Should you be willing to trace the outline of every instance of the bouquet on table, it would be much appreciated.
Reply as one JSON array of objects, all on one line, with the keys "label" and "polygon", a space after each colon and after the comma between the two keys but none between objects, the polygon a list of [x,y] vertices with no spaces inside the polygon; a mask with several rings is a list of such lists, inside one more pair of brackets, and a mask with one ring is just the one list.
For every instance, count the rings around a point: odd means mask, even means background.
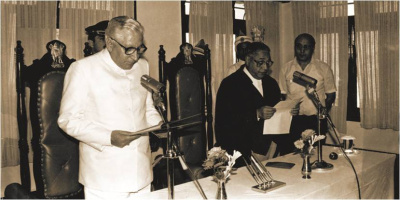
[{"label": "bouquet on table", "polygon": [[294,142],[295,147],[299,150],[296,152],[302,154],[302,156],[307,155],[312,155],[314,147],[314,144],[318,141],[323,139],[326,137],[323,135],[316,135],[315,131],[311,129],[306,129],[308,130],[303,131],[300,139]]},{"label": "bouquet on table", "polygon": [[207,159],[204,161],[203,166],[205,170],[213,169],[214,171],[214,177],[218,180],[227,180],[229,177],[233,168],[234,163],[235,165],[235,160],[241,156],[242,154],[238,151],[234,150],[234,151],[233,155],[229,155],[226,151],[226,150],[221,149],[221,147],[214,147],[208,151],[207,155]]},{"label": "bouquet on table", "polygon": [[294,142],[295,147],[298,149],[298,153],[300,153],[303,159],[303,164],[302,169],[303,179],[309,179],[311,178],[310,174],[311,174],[312,169],[310,161],[310,158],[313,153],[314,148],[314,144],[318,141],[319,141],[325,138],[325,136],[323,135],[316,135],[315,131],[311,129],[306,129],[308,130],[303,131],[300,139]]},{"label": "bouquet on table", "polygon": [[204,161],[203,166],[205,170],[208,170],[213,169],[214,173],[214,179],[217,181],[218,185],[216,197],[215,199],[227,199],[227,196],[225,188],[225,184],[226,180],[230,177],[231,173],[232,170],[235,163],[235,160],[241,156],[241,152],[234,150],[234,151],[233,155],[230,155],[224,150],[219,147],[214,147],[208,151],[207,155],[207,159]]}]

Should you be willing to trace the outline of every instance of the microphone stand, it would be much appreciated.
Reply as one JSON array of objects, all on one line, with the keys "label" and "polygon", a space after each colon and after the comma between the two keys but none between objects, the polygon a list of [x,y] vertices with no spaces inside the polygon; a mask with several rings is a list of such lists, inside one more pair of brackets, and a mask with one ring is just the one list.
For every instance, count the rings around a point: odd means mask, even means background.
[{"label": "microphone stand", "polygon": [[207,199],[207,198],[202,188],[197,179],[193,174],[189,167],[187,166],[186,162],[179,151],[179,150],[173,139],[170,124],[167,119],[167,115],[164,103],[163,102],[162,96],[160,92],[156,93],[153,93],[154,104],[156,108],[161,116],[163,121],[166,125],[167,135],[167,141],[165,155],[164,155],[154,162],[153,167],[163,158],[167,158],[167,175],[168,195],[168,199],[174,199],[174,159],[178,158],[181,164],[183,169],[189,173],[192,180],[199,191],[203,198],[203,199]]},{"label": "microphone stand", "polygon": [[[321,102],[315,89],[310,87],[311,86],[307,85],[307,93],[311,95],[312,97],[311,99],[317,109],[317,118],[318,122],[317,135],[321,135],[321,120],[327,118],[327,120],[332,128],[334,128],[335,127],[332,122],[327,112],[322,112],[323,108],[324,108]],[[314,169],[320,171],[324,171],[333,169],[333,165],[324,161],[322,158],[322,147],[321,140],[319,140],[318,143],[318,159],[312,163],[312,169]]]}]

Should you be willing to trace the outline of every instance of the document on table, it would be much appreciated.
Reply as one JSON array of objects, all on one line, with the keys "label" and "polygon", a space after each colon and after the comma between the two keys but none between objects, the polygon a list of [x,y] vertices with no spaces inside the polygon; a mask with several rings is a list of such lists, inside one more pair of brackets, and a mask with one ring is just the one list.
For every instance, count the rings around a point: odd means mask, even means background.
[{"label": "document on table", "polygon": [[273,107],[277,109],[273,116],[269,119],[268,120],[264,120],[264,126],[263,133],[264,135],[271,134],[289,134],[289,133],[292,117],[291,112],[290,114],[291,109],[295,107],[298,102],[299,101],[291,100],[287,100],[285,101],[281,101],[276,105]]}]

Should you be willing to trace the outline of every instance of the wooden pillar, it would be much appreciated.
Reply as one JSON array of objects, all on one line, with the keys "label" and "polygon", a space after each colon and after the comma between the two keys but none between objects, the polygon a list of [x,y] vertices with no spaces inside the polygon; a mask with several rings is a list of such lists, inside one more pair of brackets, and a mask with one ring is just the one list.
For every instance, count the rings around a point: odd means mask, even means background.
[{"label": "wooden pillar", "polygon": [[206,44],[205,49],[205,57],[207,62],[206,63],[206,110],[207,130],[207,137],[208,149],[212,148],[214,144],[213,138],[213,124],[212,105],[212,99],[211,80],[211,56],[209,47]]},{"label": "wooden pillar", "polygon": [[21,41],[17,41],[17,47],[15,48],[16,56],[16,80],[17,102],[17,119],[19,135],[19,140],[18,142],[20,154],[20,174],[22,187],[28,191],[30,191],[31,187],[29,164],[28,156],[29,148],[27,140],[27,118],[25,100],[26,99],[25,92],[25,82],[23,78],[23,71],[25,67],[23,58],[24,56],[23,52],[24,50],[21,44]]},{"label": "wooden pillar", "polygon": [[[166,65],[165,56],[165,51],[162,44],[161,46],[160,44],[160,50],[158,51],[159,57],[159,81],[166,86],[166,81],[167,83],[166,77],[166,73],[165,69]],[[161,94],[165,105],[166,113],[168,112],[168,105],[166,92],[165,92]]]}]

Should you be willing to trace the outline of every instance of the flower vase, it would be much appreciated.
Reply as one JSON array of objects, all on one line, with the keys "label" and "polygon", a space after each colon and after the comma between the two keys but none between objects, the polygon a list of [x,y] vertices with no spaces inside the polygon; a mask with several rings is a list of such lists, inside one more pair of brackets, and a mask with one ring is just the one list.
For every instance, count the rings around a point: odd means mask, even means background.
[{"label": "flower vase", "polygon": [[302,158],[303,156],[303,160],[302,173],[303,177],[301,178],[306,179],[311,179],[311,175],[310,177],[312,171],[311,166],[310,159],[310,155],[303,155]]},{"label": "flower vase", "polygon": [[227,196],[225,186],[225,180],[223,179],[217,179],[218,188],[217,189],[216,199],[227,199]]}]

